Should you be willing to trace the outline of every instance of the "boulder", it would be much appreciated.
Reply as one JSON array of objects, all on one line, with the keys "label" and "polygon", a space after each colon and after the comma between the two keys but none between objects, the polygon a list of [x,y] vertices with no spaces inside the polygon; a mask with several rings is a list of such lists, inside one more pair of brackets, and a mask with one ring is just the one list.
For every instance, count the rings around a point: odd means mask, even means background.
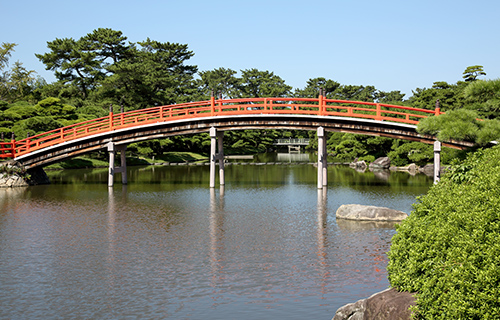
[{"label": "boulder", "polygon": [[6,188],[25,187],[29,185],[45,184],[49,184],[50,181],[44,170],[40,168],[31,169],[26,171],[22,165],[18,162],[14,160],[8,160],[0,164],[0,188]]},{"label": "boulder", "polygon": [[28,186],[28,183],[21,177],[17,175],[13,174],[0,173],[0,188],[4,188],[23,187]]},{"label": "boulder", "polygon": [[363,169],[367,168],[366,162],[364,161],[355,161],[351,163],[348,165],[352,168],[361,168]]},{"label": "boulder", "polygon": [[372,170],[388,169],[390,167],[391,161],[389,157],[381,157],[379,158],[378,158],[369,165],[369,169]]},{"label": "boulder", "polygon": [[360,320],[364,319],[395,320],[411,320],[411,314],[410,307],[416,305],[416,300],[414,294],[407,292],[398,292],[394,287],[375,294],[368,298],[357,301],[357,302],[348,304],[338,309],[332,320]]},{"label": "boulder", "polygon": [[336,212],[336,218],[355,220],[384,221],[401,221],[408,216],[405,212],[400,211],[383,207],[369,206],[353,204],[349,204],[345,205],[341,205]]}]

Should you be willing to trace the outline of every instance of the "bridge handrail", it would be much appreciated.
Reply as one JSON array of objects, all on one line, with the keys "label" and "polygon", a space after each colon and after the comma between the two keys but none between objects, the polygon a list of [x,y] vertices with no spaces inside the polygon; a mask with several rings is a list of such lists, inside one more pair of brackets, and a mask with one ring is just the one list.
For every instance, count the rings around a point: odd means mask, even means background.
[{"label": "bridge handrail", "polygon": [[32,136],[18,141],[0,142],[0,158],[13,158],[46,147],[96,134],[148,124],[189,118],[231,115],[262,114],[294,114],[328,116],[343,116],[414,124],[418,124],[419,120],[428,116],[443,114],[439,109],[432,110],[372,102],[330,99],[320,96],[316,98],[274,97],[223,99],[215,99],[161,106],[115,114],[111,111],[108,116],[85,121]]}]

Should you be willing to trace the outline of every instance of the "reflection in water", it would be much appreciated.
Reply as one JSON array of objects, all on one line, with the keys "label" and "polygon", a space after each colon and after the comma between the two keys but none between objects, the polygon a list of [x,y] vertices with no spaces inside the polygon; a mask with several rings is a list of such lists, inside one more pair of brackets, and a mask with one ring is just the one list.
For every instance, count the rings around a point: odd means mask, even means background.
[{"label": "reflection in water", "polygon": [[327,282],[326,281],[329,274],[327,267],[327,253],[325,249],[326,243],[326,233],[328,229],[327,222],[327,187],[322,188],[317,190],[318,201],[317,208],[317,229],[316,233],[317,237],[317,249],[318,263],[321,282],[321,292],[323,295],[327,292],[326,289]]},{"label": "reflection in water", "polygon": [[276,157],[276,161],[281,162],[307,162],[311,161],[310,159],[310,155],[307,153],[277,153]]},{"label": "reflection in water", "polygon": [[217,284],[217,280],[220,275],[222,268],[221,262],[224,260],[222,256],[224,253],[223,243],[224,231],[224,185],[221,185],[219,191],[219,199],[217,201],[215,188],[210,188],[210,221],[209,225],[210,239],[210,259],[212,275],[212,281],[211,285],[214,289]]},{"label": "reflection in water", "polygon": [[385,181],[370,173],[359,174],[350,169],[329,167],[329,187],[318,190],[316,184],[316,169],[312,166],[283,165],[279,166],[227,166],[225,189],[208,188],[208,167],[169,167],[129,168],[129,184],[107,188],[107,171],[74,171],[50,173],[53,185],[0,191],[0,318],[94,318],[229,319],[330,319],[339,306],[368,296],[387,287],[386,271],[387,253],[394,226],[371,223],[335,220],[335,211],[341,204],[354,203],[384,206],[408,212],[416,198],[432,186],[432,178],[395,174]]},{"label": "reflection in water", "polygon": [[393,230],[398,222],[384,221],[361,221],[345,219],[337,219],[337,223],[338,227],[342,230],[349,231],[364,231],[371,230],[384,229]]}]

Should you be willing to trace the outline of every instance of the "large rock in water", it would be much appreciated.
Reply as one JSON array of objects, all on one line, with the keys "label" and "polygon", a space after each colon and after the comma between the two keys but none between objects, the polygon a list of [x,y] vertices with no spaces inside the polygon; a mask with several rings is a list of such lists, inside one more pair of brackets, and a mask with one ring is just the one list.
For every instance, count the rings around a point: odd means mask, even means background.
[{"label": "large rock in water", "polygon": [[408,216],[405,212],[400,211],[383,207],[369,206],[353,204],[349,204],[345,205],[341,205],[336,212],[336,218],[355,220],[382,221],[401,221]]},{"label": "large rock in water", "polygon": [[348,304],[338,309],[332,320],[360,320],[364,319],[391,320],[411,320],[411,311],[408,309],[416,304],[416,300],[413,294],[406,292],[398,292],[395,288],[391,288],[378,293],[377,293],[366,299],[363,299],[353,303]]},{"label": "large rock in water", "polygon": [[389,157],[382,157],[378,158],[369,165],[369,169],[371,170],[384,169],[389,169],[391,164],[391,161]]}]

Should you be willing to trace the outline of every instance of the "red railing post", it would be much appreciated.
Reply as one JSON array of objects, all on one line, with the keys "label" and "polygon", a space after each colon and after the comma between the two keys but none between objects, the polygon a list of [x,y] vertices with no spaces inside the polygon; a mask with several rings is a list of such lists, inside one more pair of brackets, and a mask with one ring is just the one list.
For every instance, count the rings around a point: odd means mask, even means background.
[{"label": "red railing post", "polygon": [[109,129],[112,130],[113,126],[113,109],[112,105],[110,105],[109,120]]},{"label": "red railing post", "polygon": [[26,150],[27,152],[30,148],[30,144],[31,140],[29,139],[30,135],[29,131],[27,134],[26,145]]},{"label": "red railing post", "polygon": [[436,100],[435,111],[435,116],[439,116],[440,114],[440,103],[439,99]]},{"label": "red railing post", "polygon": [[323,90],[324,89],[320,88],[320,91],[318,99],[318,113],[321,117],[323,114]]},{"label": "red railing post", "polygon": [[15,154],[16,144],[15,136],[14,132],[12,132],[11,145],[11,151],[13,160],[15,158]]},{"label": "red railing post", "polygon": [[376,106],[376,115],[375,120],[381,120],[381,107],[379,103],[377,103]]},{"label": "red railing post", "polygon": [[211,116],[214,116],[215,114],[215,98],[213,94],[213,90],[212,92],[210,101],[211,105]]}]

